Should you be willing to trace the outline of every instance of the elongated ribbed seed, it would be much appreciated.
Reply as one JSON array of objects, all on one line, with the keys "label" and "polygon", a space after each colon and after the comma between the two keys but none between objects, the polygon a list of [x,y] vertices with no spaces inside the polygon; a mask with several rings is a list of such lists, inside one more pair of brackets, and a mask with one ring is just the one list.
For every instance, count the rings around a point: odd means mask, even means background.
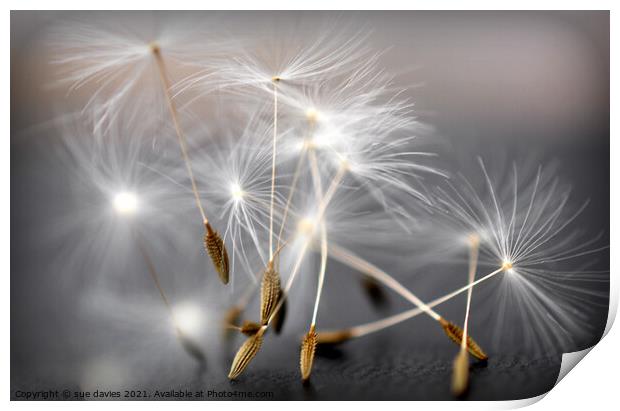
[{"label": "elongated ribbed seed", "polygon": [[267,267],[264,272],[261,287],[261,324],[266,325],[277,304],[280,293],[280,280],[278,272],[274,268],[273,262],[269,262]]},{"label": "elongated ribbed seed", "polygon": [[264,333],[266,329],[265,327],[261,327],[256,334],[248,338],[240,348],[234,358],[228,377],[232,380],[236,379],[247,367],[251,361],[256,355],[262,344]]},{"label": "elongated ribbed seed", "polygon": [[223,241],[217,232],[211,226],[209,222],[205,223],[206,232],[204,236],[204,246],[208,253],[211,259],[220,279],[224,284],[228,284],[229,280],[229,260],[227,251]]},{"label": "elongated ribbed seed", "polygon": [[[442,318],[440,318],[439,322],[447,336],[460,347],[463,335],[463,330],[456,325]],[[470,354],[476,358],[480,360],[487,360],[488,357],[476,342],[468,335],[467,338],[467,348]]]},{"label": "elongated ribbed seed", "polygon": [[302,341],[300,355],[300,366],[302,381],[305,382],[310,378],[317,342],[317,335],[315,331],[315,327],[316,326],[312,325],[308,333],[304,337]]}]

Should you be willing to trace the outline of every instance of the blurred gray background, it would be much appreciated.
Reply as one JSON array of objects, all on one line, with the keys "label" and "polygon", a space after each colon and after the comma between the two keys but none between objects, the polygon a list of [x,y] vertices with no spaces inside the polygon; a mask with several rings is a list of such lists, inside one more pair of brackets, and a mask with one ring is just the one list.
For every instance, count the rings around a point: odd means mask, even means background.
[{"label": "blurred gray background", "polygon": [[[225,378],[232,354],[222,347],[217,332],[208,331],[202,344],[207,354],[207,368],[203,371],[176,343],[171,335],[158,342],[152,323],[140,322],[121,330],[110,319],[82,309],[79,284],[61,281],[48,269],[58,250],[38,237],[43,226],[65,210],[66,183],[46,154],[57,138],[52,119],[56,118],[64,93],[49,87],[50,69],[44,37],[49,26],[69,18],[94,19],[109,17],[107,12],[11,12],[11,396],[16,390],[91,389],[107,384],[110,389],[166,389],[178,388],[275,392],[275,399],[449,399],[449,377],[455,348],[428,318],[419,318],[318,355],[310,387],[298,382],[298,330],[270,339],[243,379],[232,384]],[[579,222],[594,234],[603,229],[608,244],[609,211],[609,12],[465,12],[401,11],[395,12],[199,12],[228,22],[228,32],[272,30],[274,25],[327,20],[337,15],[363,29],[372,29],[371,45],[379,49],[389,48],[382,61],[384,67],[399,74],[399,84],[409,86],[421,120],[433,126],[447,160],[460,151],[485,156],[496,152],[557,163],[559,176],[573,185],[575,198],[592,200]],[[515,399],[539,395],[553,386],[559,370],[560,356],[536,358],[490,350],[490,362],[485,366],[474,366],[469,399]],[[339,327],[399,311],[408,306],[391,294],[388,305],[377,313],[355,282],[355,276],[328,277],[324,297],[325,305],[341,316],[326,316],[326,326]],[[606,308],[590,319],[595,331],[575,348],[582,349],[598,341],[606,320]],[[197,275],[183,287],[188,290],[218,289],[217,280]],[[461,318],[463,300],[442,307],[448,317]],[[154,12],[122,12],[125,17],[163,16]],[[436,295],[427,284],[415,289],[428,299]],[[598,269],[609,269],[608,253],[601,253]],[[470,161],[462,156],[458,159],[466,165]]]}]

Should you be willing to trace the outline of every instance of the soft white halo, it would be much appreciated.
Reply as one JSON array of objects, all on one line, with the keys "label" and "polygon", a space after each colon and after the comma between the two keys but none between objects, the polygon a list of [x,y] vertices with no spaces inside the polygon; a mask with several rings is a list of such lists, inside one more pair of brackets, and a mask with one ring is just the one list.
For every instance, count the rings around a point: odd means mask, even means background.
[{"label": "soft white halo", "polygon": [[117,193],[113,200],[113,204],[116,211],[121,214],[133,214],[137,211],[138,205],[138,201],[137,197],[134,193],[125,191]]}]

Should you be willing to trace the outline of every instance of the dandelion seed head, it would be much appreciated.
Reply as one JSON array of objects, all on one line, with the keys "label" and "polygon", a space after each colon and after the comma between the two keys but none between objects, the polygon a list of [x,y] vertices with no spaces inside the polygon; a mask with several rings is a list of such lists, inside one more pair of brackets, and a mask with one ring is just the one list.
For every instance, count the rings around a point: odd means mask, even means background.
[{"label": "dandelion seed head", "polygon": [[239,47],[234,58],[229,58],[217,60],[206,58],[197,63],[204,69],[184,79],[175,89],[180,93],[196,91],[200,97],[214,90],[225,90],[234,94],[242,94],[246,97],[264,97],[264,93],[272,94],[274,87],[289,91],[300,85],[316,81],[324,76],[336,76],[341,75],[361,63],[370,52],[366,44],[367,34],[357,32],[352,35],[350,30],[342,28],[342,25],[326,24],[322,27],[311,26],[310,33],[299,36],[304,30],[297,26],[286,35],[268,36],[247,40],[245,46]]},{"label": "dandelion seed head", "polygon": [[305,114],[307,120],[312,123],[316,123],[320,118],[321,115],[319,111],[314,107],[310,107],[306,109]]},{"label": "dandelion seed head", "polygon": [[244,196],[244,192],[239,183],[232,183],[230,187],[230,191],[233,199],[236,201],[240,201],[242,200]]},{"label": "dandelion seed head", "polygon": [[315,229],[316,225],[316,221],[314,217],[310,216],[307,216],[301,219],[300,219],[297,226],[298,232],[304,235],[312,235]]},{"label": "dandelion seed head", "polygon": [[[496,345],[505,339],[520,338],[524,340],[523,349],[544,353],[567,349],[589,325],[570,313],[576,308],[585,311],[592,309],[605,296],[596,289],[602,273],[586,269],[591,265],[589,257],[608,248],[599,244],[600,236],[588,239],[582,237],[582,232],[572,227],[588,202],[575,205],[570,202],[570,187],[561,184],[555,175],[542,167],[518,170],[515,162],[506,174],[499,170],[491,170],[479,159],[481,183],[476,185],[462,175],[447,183],[449,189],[440,188],[436,197],[440,213],[435,217],[439,220],[446,217],[454,222],[445,226],[451,232],[480,232],[479,267],[490,267],[503,273],[493,286],[486,285],[480,292],[490,294],[485,301],[493,302],[493,309],[488,311],[497,325],[495,333]],[[505,326],[505,318],[518,312],[520,319],[510,322],[511,328]]]},{"label": "dandelion seed head", "polygon": [[131,215],[138,211],[138,199],[136,195],[132,192],[126,191],[120,191],[113,199],[113,204],[115,209],[119,214],[126,215]]},{"label": "dandelion seed head", "polygon": [[512,273],[513,271],[513,264],[512,262],[508,260],[504,260],[501,265],[502,270]]}]

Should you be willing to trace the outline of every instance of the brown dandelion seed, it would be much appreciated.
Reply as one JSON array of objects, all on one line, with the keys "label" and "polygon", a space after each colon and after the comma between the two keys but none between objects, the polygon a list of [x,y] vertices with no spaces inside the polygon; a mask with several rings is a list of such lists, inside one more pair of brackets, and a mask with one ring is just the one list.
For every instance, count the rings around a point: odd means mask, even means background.
[{"label": "brown dandelion seed", "polygon": [[[455,343],[460,346],[462,341],[463,334],[463,330],[456,325],[442,318],[440,318],[439,322],[447,336]],[[483,361],[488,359],[488,357],[476,342],[468,335],[467,338],[467,348],[470,354],[476,358]]]},{"label": "brown dandelion seed", "polygon": [[455,359],[453,363],[452,384],[452,391],[453,395],[457,397],[462,396],[465,392],[468,386],[469,372],[469,359],[467,354],[465,350],[460,350]]},{"label": "brown dandelion seed", "polygon": [[263,341],[263,336],[266,329],[265,327],[261,327],[257,333],[247,339],[239,349],[232,363],[228,378],[232,380],[236,379],[247,367],[253,358],[255,357],[261,346]]},{"label": "brown dandelion seed", "polygon": [[240,328],[240,332],[248,336],[252,336],[256,334],[261,328],[262,326],[259,324],[255,322],[249,321],[246,320]]},{"label": "brown dandelion seed", "polygon": [[229,263],[228,254],[224,242],[216,231],[211,227],[210,223],[205,222],[206,233],[204,237],[204,246],[208,253],[221,280],[224,284],[228,284],[229,280]]},{"label": "brown dandelion seed", "polygon": [[317,344],[317,334],[315,331],[315,327],[316,326],[312,325],[308,333],[304,337],[302,341],[301,347],[300,358],[300,368],[303,382],[307,382],[309,379],[311,374],[314,357]]},{"label": "brown dandelion seed", "polygon": [[322,345],[336,345],[344,342],[348,340],[354,336],[351,331],[347,329],[344,330],[334,331],[318,332],[316,338],[317,344]]},{"label": "brown dandelion seed", "polygon": [[263,275],[261,286],[261,324],[266,325],[278,302],[278,299],[280,295],[280,280],[278,272],[274,268],[273,261],[270,261]]}]

